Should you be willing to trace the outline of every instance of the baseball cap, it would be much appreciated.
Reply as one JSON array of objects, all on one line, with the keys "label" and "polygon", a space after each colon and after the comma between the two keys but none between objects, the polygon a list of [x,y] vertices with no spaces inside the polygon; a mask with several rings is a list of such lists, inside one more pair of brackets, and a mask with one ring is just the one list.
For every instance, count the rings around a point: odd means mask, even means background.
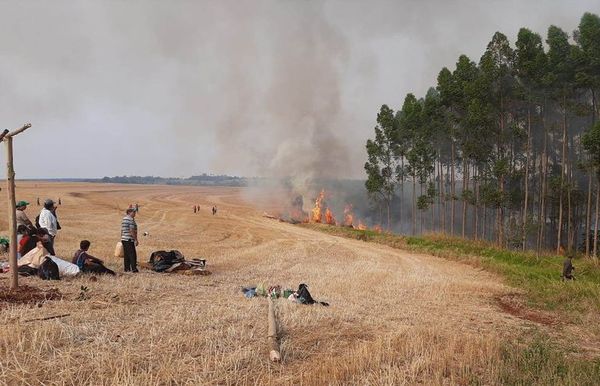
[{"label": "baseball cap", "polygon": [[30,205],[28,204],[30,203],[23,200],[22,200],[16,203],[16,205],[17,209],[19,207]]}]

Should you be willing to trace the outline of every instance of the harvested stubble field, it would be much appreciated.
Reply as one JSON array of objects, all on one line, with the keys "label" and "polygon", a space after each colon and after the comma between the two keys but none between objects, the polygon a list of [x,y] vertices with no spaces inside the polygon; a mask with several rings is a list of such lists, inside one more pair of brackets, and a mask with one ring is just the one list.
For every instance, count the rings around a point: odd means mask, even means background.
[{"label": "harvested stubble field", "polygon": [[[85,276],[57,282],[44,282],[34,278],[22,278],[20,283],[45,289],[58,288],[62,298],[33,305],[2,305],[0,315],[0,384],[83,384],[106,385],[225,384],[457,384],[540,383],[595,383],[590,367],[570,359],[546,343],[552,327],[509,313],[496,300],[516,292],[497,276],[461,263],[356,240],[350,240],[261,217],[262,212],[245,201],[241,189],[186,187],[18,182],[17,197],[35,203],[36,197],[61,197],[63,203],[58,212],[62,228],[56,241],[57,255],[70,259],[82,238],[92,240],[91,254],[103,258],[112,269],[122,272],[121,260],[112,257],[123,212],[129,203],[140,203],[139,232],[149,232],[138,249],[139,261],[146,261],[153,250],[178,248],[187,258],[206,257],[211,276],[189,276],[146,272],[93,279]],[[331,303],[330,307],[294,305],[280,299],[276,303],[283,360],[279,365],[268,361],[267,332],[267,302],[263,298],[244,299],[239,287],[261,282],[295,287],[302,282],[309,283],[314,298]],[[6,205],[2,205],[0,229],[6,230]],[[30,218],[34,218],[38,208],[34,205],[28,209]],[[209,209],[216,204],[219,208],[218,216],[212,216]],[[66,314],[61,318],[32,321],[28,320]],[[9,275],[0,275],[0,285],[7,285]],[[193,214],[192,206],[201,204],[201,213]]]}]

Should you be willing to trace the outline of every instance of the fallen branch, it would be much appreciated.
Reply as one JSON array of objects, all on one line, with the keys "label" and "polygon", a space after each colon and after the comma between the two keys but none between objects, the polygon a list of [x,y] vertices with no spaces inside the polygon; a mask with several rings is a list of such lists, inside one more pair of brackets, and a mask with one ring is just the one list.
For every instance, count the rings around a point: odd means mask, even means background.
[{"label": "fallen branch", "polygon": [[279,344],[277,338],[277,328],[274,309],[273,301],[270,296],[268,299],[269,304],[268,309],[268,340],[270,348],[270,360],[274,362],[279,362],[281,359]]},{"label": "fallen branch", "polygon": [[42,318],[38,318],[30,319],[24,321],[25,323],[29,322],[38,321],[42,321],[60,318],[69,316],[72,314],[63,314],[61,315],[56,315]]}]

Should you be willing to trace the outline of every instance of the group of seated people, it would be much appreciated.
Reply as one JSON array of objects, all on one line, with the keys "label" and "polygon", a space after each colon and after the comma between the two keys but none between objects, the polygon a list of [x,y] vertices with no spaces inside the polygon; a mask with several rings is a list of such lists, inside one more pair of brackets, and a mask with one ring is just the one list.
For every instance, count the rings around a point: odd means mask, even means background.
[{"label": "group of seated people", "polygon": [[58,266],[61,276],[74,276],[81,272],[85,273],[104,274],[115,275],[115,272],[106,267],[101,259],[99,259],[89,254],[90,241],[84,239],[80,243],[80,247],[74,254],[70,263],[55,256],[54,250],[48,232],[45,228],[28,228],[24,226],[19,226],[18,231],[19,236],[18,253],[18,264],[20,273],[27,273],[39,268],[46,257],[50,257]]}]

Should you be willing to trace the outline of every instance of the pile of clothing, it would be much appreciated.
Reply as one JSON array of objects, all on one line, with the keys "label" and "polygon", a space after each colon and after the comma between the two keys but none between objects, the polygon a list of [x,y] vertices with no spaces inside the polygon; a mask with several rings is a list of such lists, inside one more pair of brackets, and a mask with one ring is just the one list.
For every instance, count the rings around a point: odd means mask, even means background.
[{"label": "pile of clothing", "polygon": [[206,275],[211,273],[206,270],[206,259],[198,259],[186,260],[182,253],[176,250],[167,251],[161,250],[152,253],[148,263],[151,269],[156,272],[178,272],[192,275],[195,274]]},{"label": "pile of clothing", "polygon": [[36,275],[45,280],[58,280],[62,277],[68,277],[75,276],[80,273],[80,268],[76,265],[52,255],[48,251],[40,242],[36,247],[31,250],[18,261],[18,271],[21,276],[34,276]]},{"label": "pile of clothing", "polygon": [[304,283],[301,283],[296,292],[289,288],[282,290],[281,285],[274,285],[267,288],[262,284],[255,287],[242,287],[242,292],[246,298],[250,298],[258,296],[270,297],[274,299],[281,297],[285,298],[295,303],[303,304],[307,305],[318,304],[325,306],[329,306],[329,303],[321,301],[314,300],[308,289],[308,285]]}]

